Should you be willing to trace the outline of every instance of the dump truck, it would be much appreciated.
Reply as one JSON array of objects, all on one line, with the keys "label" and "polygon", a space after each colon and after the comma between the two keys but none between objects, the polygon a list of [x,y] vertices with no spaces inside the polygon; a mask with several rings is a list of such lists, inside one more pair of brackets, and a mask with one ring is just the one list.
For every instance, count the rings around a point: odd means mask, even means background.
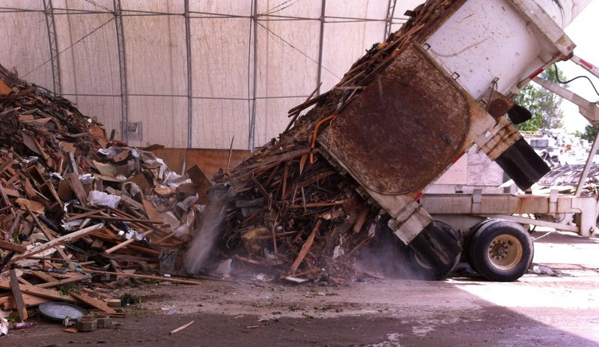
[{"label": "dump truck", "polygon": [[[589,1],[541,0],[467,0],[463,1],[428,2],[407,14],[419,19],[407,24],[407,37],[395,46],[391,55],[366,84],[346,88],[350,99],[357,88],[360,93],[337,110],[332,124],[319,132],[316,140],[331,163],[350,175],[358,184],[362,196],[381,207],[389,216],[383,221],[406,246],[414,264],[437,279],[444,278],[460,259],[467,260],[476,271],[490,280],[513,281],[525,274],[532,261],[534,248],[529,232],[522,224],[535,224],[579,232],[584,237],[596,232],[597,198],[576,195],[563,196],[554,191],[544,197],[527,194],[485,194],[479,189],[439,193],[430,187],[473,146],[497,163],[520,190],[525,191],[551,170],[525,140],[514,125],[530,119],[530,112],[514,103],[513,96],[543,71],[555,63],[572,57],[575,44],[563,31]],[[521,215],[556,216],[564,214],[574,216],[574,224],[567,225],[548,219],[528,219]],[[422,13],[441,16],[431,24],[422,19]],[[432,10],[426,6],[440,6],[443,10]]]},{"label": "dump truck", "polygon": [[[218,173],[210,190],[216,202],[210,204],[216,222],[205,224],[189,249],[201,249],[207,242],[201,237],[223,233],[218,244],[220,254],[235,253],[235,259],[246,264],[278,266],[284,276],[303,274],[326,277],[331,280],[352,276],[350,269],[358,256],[377,258],[377,253],[362,252],[368,246],[391,245],[398,259],[380,258],[416,269],[422,279],[444,279],[460,260],[468,261],[476,271],[490,280],[513,281],[522,276],[531,264],[534,248],[531,236],[523,225],[545,225],[589,235],[596,229],[597,200],[581,194],[566,196],[553,192],[543,195],[490,191],[476,187],[468,187],[455,180],[443,183],[442,176],[473,151],[481,153],[499,165],[520,191],[527,191],[551,169],[526,141],[515,125],[530,119],[530,112],[513,101],[513,97],[539,74],[556,62],[573,57],[574,43],[562,31],[589,1],[545,0],[430,0],[406,14],[411,18],[384,41],[373,45],[328,92],[311,95],[305,102],[289,110],[290,122],[284,132],[232,169]],[[204,266],[203,258],[188,250],[185,264],[187,272],[196,273]],[[557,222],[561,215],[572,216],[570,224]]]}]

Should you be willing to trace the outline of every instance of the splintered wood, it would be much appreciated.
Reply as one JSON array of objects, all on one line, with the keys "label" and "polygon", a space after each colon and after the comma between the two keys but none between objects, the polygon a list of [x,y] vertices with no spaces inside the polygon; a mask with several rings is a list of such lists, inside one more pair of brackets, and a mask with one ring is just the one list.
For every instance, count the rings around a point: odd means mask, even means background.
[{"label": "splintered wood", "polygon": [[[358,98],[362,92],[412,41],[421,43],[444,18],[456,8],[460,1],[441,1],[430,1],[407,14],[410,18],[399,31],[390,35],[386,41],[375,45],[351,67],[338,84],[326,93],[312,97],[289,111],[290,122],[283,134],[255,152],[253,156],[230,171],[216,177],[214,181],[230,189],[235,195],[224,213],[224,236],[217,251],[227,254],[235,253],[235,259],[247,266],[261,265],[276,268],[284,278],[297,278],[298,274],[336,284],[355,277],[354,258],[373,239],[378,221],[385,213],[365,192],[346,170],[319,145],[318,136],[329,127],[333,128],[346,106]],[[377,165],[375,161],[386,158],[372,158],[372,165]]]},{"label": "splintered wood", "polygon": [[[204,193],[206,182],[201,190],[187,175],[182,176],[170,171],[161,159],[146,150],[128,147],[125,143],[106,137],[102,125],[79,112],[73,103],[44,89],[21,80],[0,65],[0,308],[17,310],[21,320],[27,320],[27,308],[50,300],[71,302],[93,307],[111,315],[117,313],[100,299],[69,289],[76,284],[81,290],[91,285],[108,290],[114,288],[114,283],[137,279],[165,281],[164,276],[136,275],[135,271],[173,273],[181,266],[176,254],[198,222],[199,214],[195,203]],[[162,262],[165,253],[176,255],[167,265]],[[198,167],[192,169],[195,178],[204,175]]]},{"label": "splintered wood", "polygon": [[[50,300],[72,302],[93,307],[112,315],[113,309],[104,304],[110,297],[85,287],[92,281],[95,288],[112,289],[115,281],[142,279],[195,284],[199,282],[133,272],[181,273],[183,258],[191,235],[197,233],[206,213],[200,202],[210,201],[206,192],[219,198],[224,207],[218,209],[222,222],[205,270],[214,268],[219,276],[228,276],[232,268],[256,268],[273,270],[290,281],[299,283],[307,279],[322,279],[332,283],[341,283],[356,276],[355,258],[373,239],[383,211],[364,192],[360,185],[321,148],[318,137],[342,118],[344,108],[358,98],[364,89],[393,61],[409,42],[422,40],[460,1],[431,1],[409,13],[410,20],[384,42],[373,45],[329,92],[314,96],[289,111],[290,122],[285,131],[232,170],[221,170],[210,183],[198,167],[193,167],[183,176],[174,173],[149,150],[135,148],[105,135],[102,125],[81,113],[73,103],[42,88],[23,81],[0,65],[0,306],[4,309],[17,309],[22,320],[28,319],[25,308]],[[90,291],[82,294],[67,290],[73,284]]]}]

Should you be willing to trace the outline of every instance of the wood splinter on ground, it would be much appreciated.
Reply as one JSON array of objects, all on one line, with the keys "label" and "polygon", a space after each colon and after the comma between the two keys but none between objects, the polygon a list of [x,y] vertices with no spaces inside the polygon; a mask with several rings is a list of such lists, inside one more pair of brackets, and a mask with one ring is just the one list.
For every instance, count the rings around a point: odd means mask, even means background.
[{"label": "wood splinter on ground", "polygon": [[171,335],[179,332],[188,327],[195,322],[193,321],[192,321],[188,323],[170,331],[169,334]]}]

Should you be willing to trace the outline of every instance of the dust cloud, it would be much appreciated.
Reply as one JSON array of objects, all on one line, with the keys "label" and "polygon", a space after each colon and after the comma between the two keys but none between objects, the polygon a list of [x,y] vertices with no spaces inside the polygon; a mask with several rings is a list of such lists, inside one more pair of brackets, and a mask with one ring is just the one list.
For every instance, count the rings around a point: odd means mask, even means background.
[{"label": "dust cloud", "polygon": [[360,251],[357,256],[356,263],[358,270],[373,271],[378,272],[385,277],[390,278],[416,280],[429,280],[430,275],[425,269],[417,265],[413,259],[412,252],[393,232],[387,224],[390,217],[386,216],[377,222],[374,239],[362,249]]},{"label": "dust cloud", "polygon": [[229,204],[235,194],[233,190],[230,186],[221,184],[211,187],[208,193],[209,204],[204,212],[202,224],[186,252],[184,260],[184,267],[186,272],[191,275],[197,275],[203,270],[207,260],[218,236],[219,236],[226,211]]}]

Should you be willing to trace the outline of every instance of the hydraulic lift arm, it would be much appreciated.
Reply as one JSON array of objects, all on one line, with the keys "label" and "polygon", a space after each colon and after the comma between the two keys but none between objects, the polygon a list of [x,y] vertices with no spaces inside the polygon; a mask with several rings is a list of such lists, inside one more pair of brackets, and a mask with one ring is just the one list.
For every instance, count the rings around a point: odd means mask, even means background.
[{"label": "hydraulic lift arm", "polygon": [[[535,77],[533,81],[563,98],[577,105],[579,109],[579,111],[592,125],[597,126],[599,125],[599,107],[596,102],[591,102],[571,91],[547,80]],[[585,182],[593,160],[594,155],[599,148],[599,132],[594,141],[588,157],[585,166],[578,183],[575,196],[580,196],[584,182]],[[595,76],[599,78],[599,69],[586,61],[574,55],[571,58],[572,61],[585,69]]]}]

